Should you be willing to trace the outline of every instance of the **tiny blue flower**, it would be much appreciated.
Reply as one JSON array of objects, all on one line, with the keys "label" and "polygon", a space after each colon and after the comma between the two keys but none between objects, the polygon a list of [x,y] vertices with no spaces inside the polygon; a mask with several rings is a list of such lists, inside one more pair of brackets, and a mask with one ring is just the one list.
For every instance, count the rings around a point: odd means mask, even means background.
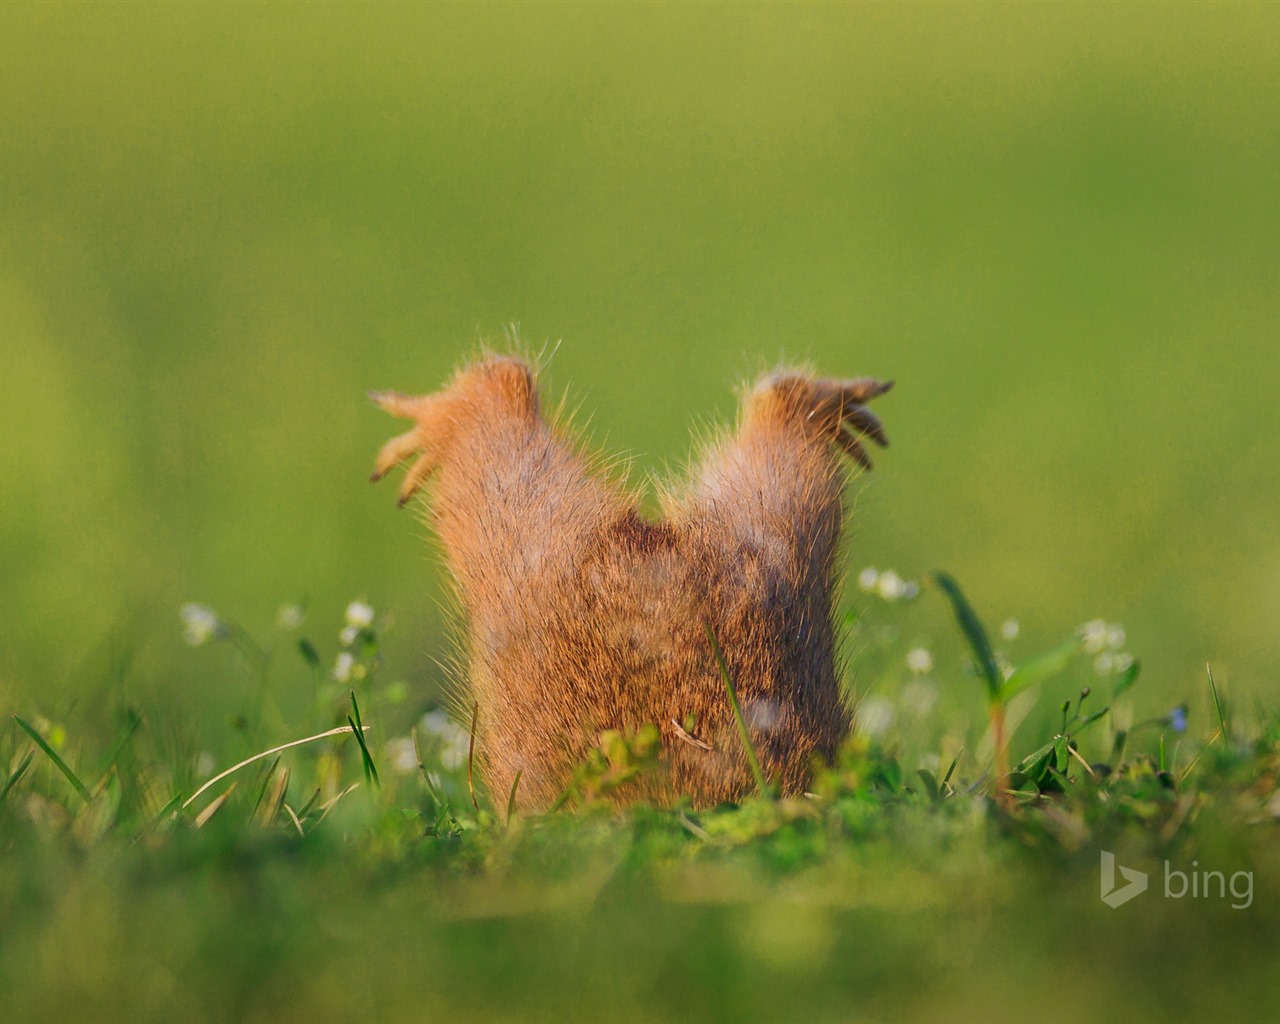
[{"label": "tiny blue flower", "polygon": [[1187,709],[1186,705],[1179,705],[1170,712],[1167,718],[1170,727],[1177,733],[1184,733],[1187,727]]}]

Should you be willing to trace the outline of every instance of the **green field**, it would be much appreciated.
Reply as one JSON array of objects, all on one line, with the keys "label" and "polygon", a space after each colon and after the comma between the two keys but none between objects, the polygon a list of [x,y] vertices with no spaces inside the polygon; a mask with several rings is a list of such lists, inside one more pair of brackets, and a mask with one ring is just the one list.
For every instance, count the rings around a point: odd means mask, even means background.
[{"label": "green field", "polygon": [[[1260,1016],[1275,1000],[1275,735],[1280,634],[1280,437],[1274,410],[1280,363],[1280,8],[1268,5],[8,5],[0,9],[0,706],[0,926],[0,977],[22,1019],[569,1019],[970,1019]],[[554,351],[543,381],[549,399],[567,393],[595,446],[630,457],[635,483],[681,470],[700,431],[733,418],[738,384],[784,361],[899,381],[880,408],[894,443],[855,489],[844,602],[852,688],[875,712],[873,767],[797,824],[767,801],[684,823],[678,811],[585,812],[505,828],[505,794],[473,810],[455,766],[442,795],[386,767],[411,726],[443,699],[451,644],[438,551],[422,526],[365,479],[391,423],[365,399],[369,388],[435,389],[463,358],[515,331],[528,349]],[[1124,807],[1154,802],[1150,815],[1096,812],[1096,793],[1002,810],[981,789],[992,758],[982,689],[933,571],[957,577],[998,639],[1001,657],[1023,665],[1097,621],[1124,627],[1025,691],[1009,749],[1016,762],[1058,732],[1061,705],[1089,684],[1101,710],[1135,656],[1143,674],[1080,742],[1084,761],[1108,761],[1116,732],[1131,732]],[[363,780],[350,736],[283,756],[293,775],[274,817],[261,811],[279,770],[258,762],[202,830],[164,804],[249,754],[343,723],[346,689],[331,677],[345,608],[355,599],[376,609],[376,671],[358,684],[385,787],[351,792],[324,823],[286,821],[316,786]],[[1096,898],[1099,843],[1136,859],[1256,870],[1258,895],[1248,909],[1155,900],[1111,911]],[[205,604],[253,638],[187,648],[179,607]],[[886,602],[855,583],[868,565],[923,584],[915,601]],[[92,792],[83,799],[10,714],[32,724]],[[965,785],[935,807],[915,770],[941,778],[954,758]],[[1163,768],[1187,788],[1153,796],[1143,788]],[[1224,730],[1206,680],[1209,663],[1232,721]],[[300,628],[275,625],[282,605],[306,607]],[[907,652],[928,650],[933,669],[910,670]],[[875,773],[892,762],[907,781],[894,786]]]}]

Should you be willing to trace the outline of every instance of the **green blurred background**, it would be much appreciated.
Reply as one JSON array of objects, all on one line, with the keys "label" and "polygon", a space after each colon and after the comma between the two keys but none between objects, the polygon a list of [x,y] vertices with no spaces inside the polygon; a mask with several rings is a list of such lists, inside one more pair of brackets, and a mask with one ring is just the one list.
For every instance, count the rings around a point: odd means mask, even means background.
[{"label": "green blurred background", "polygon": [[475,345],[515,322],[532,348],[560,340],[547,385],[581,402],[596,442],[633,455],[636,480],[688,458],[691,426],[732,417],[736,382],[784,358],[811,360],[826,373],[892,375],[901,383],[882,408],[895,442],[860,495],[848,565],[953,571],[990,618],[1019,617],[1030,649],[1097,615],[1126,624],[1153,706],[1197,690],[1209,658],[1236,693],[1267,693],[1280,650],[1280,438],[1275,417],[1280,270],[1280,12],[1275,6],[677,6],[37,5],[0,9],[0,577],[0,699],[68,699],[103,683],[204,709],[237,706],[221,665],[182,649],[176,607],[196,599],[263,631],[281,603],[306,597],[325,636],[354,596],[397,614],[386,659],[422,695],[439,684],[441,580],[420,526],[366,479],[372,454],[394,425],[365,401],[369,387],[433,390]]}]

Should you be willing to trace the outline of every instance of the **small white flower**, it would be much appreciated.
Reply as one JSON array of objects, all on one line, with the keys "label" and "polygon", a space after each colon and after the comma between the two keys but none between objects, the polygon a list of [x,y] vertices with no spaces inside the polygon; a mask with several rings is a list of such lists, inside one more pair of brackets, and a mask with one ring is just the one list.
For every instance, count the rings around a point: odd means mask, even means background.
[{"label": "small white flower", "polygon": [[995,651],[994,654],[996,665],[1001,675],[1002,679],[1007,680],[1012,677],[1016,669],[1014,665],[1004,653],[1000,651]]},{"label": "small white flower", "polygon": [[223,636],[224,628],[217,614],[206,606],[194,603],[186,603],[181,606],[179,614],[184,626],[184,641],[191,646],[200,646]]},{"label": "small white flower", "polygon": [[1020,633],[1020,624],[1018,620],[1010,618],[1004,621],[1001,625],[1000,630],[1002,638],[1009,643],[1016,640]]},{"label": "small white flower", "polygon": [[362,601],[353,601],[347,607],[345,614],[346,625],[359,629],[368,628],[373,622],[375,614],[374,609],[368,604]]},{"label": "small white flower", "polygon": [[420,727],[424,733],[437,738],[439,745],[439,756],[442,767],[449,771],[455,771],[465,763],[469,755],[470,741],[470,732],[453,721],[443,709],[437,708],[424,715],[420,722]]},{"label": "small white flower", "polygon": [[925,675],[931,672],[933,668],[933,659],[930,652],[922,647],[917,647],[907,653],[906,660],[909,670],[916,675]]},{"label": "small white flower", "polygon": [[1096,619],[1086,623],[1080,628],[1079,632],[1085,652],[1091,654],[1099,654],[1107,647],[1108,635],[1108,626],[1104,620]]},{"label": "small white flower", "polygon": [[301,627],[305,620],[305,611],[299,604],[288,604],[280,607],[277,614],[276,621],[279,628],[286,631],[295,631]]},{"label": "small white flower", "polygon": [[858,730],[867,735],[874,737],[883,734],[892,724],[894,717],[894,708],[891,702],[883,698],[869,698],[859,706],[856,718]]},{"label": "small white flower", "polygon": [[403,774],[411,772],[417,769],[418,763],[417,755],[411,737],[396,737],[386,744],[384,756],[386,762],[396,771]]},{"label": "small white flower", "polygon": [[440,764],[448,771],[457,771],[467,761],[469,754],[469,734],[458,729],[459,734],[443,744],[440,751]]},{"label": "small white flower", "polygon": [[872,567],[866,567],[858,574],[858,583],[861,590],[869,592],[875,590],[879,575],[876,569]]},{"label": "small white flower", "polygon": [[877,586],[878,592],[884,601],[892,602],[901,599],[905,593],[905,584],[901,577],[893,570],[887,570],[879,575]]},{"label": "small white flower", "polygon": [[922,716],[928,713],[935,706],[938,696],[939,688],[935,681],[929,678],[918,677],[911,680],[903,688],[901,694],[901,701],[903,706],[915,714]]},{"label": "small white flower", "polygon": [[333,669],[333,678],[340,683],[344,684],[350,682],[355,672],[356,664],[354,656],[349,652],[344,651],[337,656]]},{"label": "small white flower", "polygon": [[915,599],[919,594],[920,590],[919,585],[916,581],[908,580],[903,583],[902,590],[902,598],[909,601]]},{"label": "small white flower", "polygon": [[1112,653],[1103,651],[1095,656],[1093,663],[1095,674],[1102,676],[1110,675],[1115,668],[1115,657]]},{"label": "small white flower", "polygon": [[1126,633],[1122,625],[1118,624],[1110,624],[1107,629],[1106,643],[1109,648],[1116,651],[1122,650],[1126,642]]},{"label": "small white flower", "polygon": [[1116,672],[1125,672],[1133,665],[1134,659],[1132,655],[1124,652],[1113,655],[1113,665]]},{"label": "small white flower", "polygon": [[419,725],[425,733],[437,736],[444,736],[455,725],[443,709],[437,708],[423,715]]},{"label": "small white flower", "polygon": [[356,642],[360,635],[360,628],[352,625],[348,625],[343,628],[339,635],[340,643],[345,647],[349,647]]}]

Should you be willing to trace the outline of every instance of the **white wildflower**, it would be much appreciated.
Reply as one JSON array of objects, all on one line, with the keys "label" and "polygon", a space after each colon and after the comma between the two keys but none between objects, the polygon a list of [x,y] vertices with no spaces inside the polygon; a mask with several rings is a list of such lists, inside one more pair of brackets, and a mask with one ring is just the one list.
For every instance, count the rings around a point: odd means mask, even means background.
[{"label": "white wildflower", "polygon": [[1086,623],[1080,628],[1079,632],[1085,652],[1091,654],[1099,654],[1107,647],[1108,637],[1108,625],[1103,619],[1095,619]]},{"label": "white wildflower", "polygon": [[349,647],[353,645],[360,636],[360,628],[352,625],[347,625],[341,630],[339,636],[340,643],[345,647]]},{"label": "white wildflower", "polygon": [[1125,652],[1121,652],[1113,655],[1113,661],[1115,672],[1125,672],[1133,665],[1135,658],[1130,654]]},{"label": "white wildflower", "polygon": [[457,771],[468,760],[470,749],[470,739],[469,734],[458,728],[457,733],[443,743],[440,750],[440,764],[448,771]]},{"label": "white wildflower", "polygon": [[908,580],[903,583],[902,590],[902,598],[909,601],[914,599],[918,596],[920,591],[919,584],[913,580]]},{"label": "white wildflower", "polygon": [[872,567],[866,567],[858,574],[858,584],[861,589],[868,592],[875,590],[878,579],[878,573],[876,569]]},{"label": "white wildflower", "polygon": [[393,738],[386,745],[384,755],[385,762],[390,765],[393,770],[402,774],[411,772],[417,769],[418,763],[417,755],[411,738],[407,736]]},{"label": "white wildflower", "polygon": [[444,736],[449,729],[456,725],[443,709],[438,708],[424,714],[420,722],[420,726],[424,732],[437,736]]},{"label": "white wildflower", "polygon": [[1094,673],[1100,676],[1105,676],[1111,674],[1115,668],[1115,657],[1112,653],[1104,651],[1096,655],[1093,662]]},{"label": "white wildflower", "polygon": [[464,729],[452,720],[443,709],[435,709],[424,715],[420,722],[420,727],[424,733],[437,738],[439,745],[439,757],[442,767],[449,771],[456,771],[465,763],[469,755],[470,741],[469,731]]},{"label": "white wildflower", "polygon": [[892,724],[894,717],[894,708],[891,702],[883,698],[869,698],[859,706],[856,718],[858,729],[866,735],[874,737],[883,734]]},{"label": "white wildflower", "polygon": [[932,710],[938,698],[939,688],[936,682],[929,678],[919,677],[911,680],[902,688],[901,699],[903,706],[915,714],[922,716]]},{"label": "white wildflower", "polygon": [[1016,640],[1020,633],[1020,624],[1018,620],[1013,618],[1005,620],[1001,625],[1000,632],[1002,637],[1005,641],[1010,642]]},{"label": "white wildflower", "polygon": [[1114,651],[1118,651],[1124,648],[1126,641],[1126,633],[1124,627],[1119,624],[1110,624],[1107,628],[1107,633],[1106,642],[1108,647]]},{"label": "white wildflower", "polygon": [[877,586],[878,593],[885,601],[892,602],[901,599],[905,593],[905,584],[901,577],[893,570],[887,570],[879,575]]},{"label": "white wildflower", "polygon": [[299,604],[288,604],[280,607],[277,613],[276,622],[280,629],[291,632],[299,629],[305,621],[305,611]]},{"label": "white wildflower", "polygon": [[181,606],[179,614],[184,626],[184,641],[191,646],[200,646],[223,636],[224,627],[216,613],[209,607],[194,603],[186,603]]},{"label": "white wildflower", "polygon": [[934,662],[931,653],[923,647],[917,647],[907,653],[906,660],[909,670],[916,675],[927,675],[932,671]]},{"label": "white wildflower", "polygon": [[353,601],[346,607],[345,616],[347,626],[356,628],[357,630],[367,628],[372,625],[375,615],[374,609],[368,604],[362,601]]},{"label": "white wildflower", "polygon": [[332,675],[337,682],[345,684],[351,681],[356,669],[356,662],[354,656],[349,652],[344,651],[337,656],[333,669]]}]

